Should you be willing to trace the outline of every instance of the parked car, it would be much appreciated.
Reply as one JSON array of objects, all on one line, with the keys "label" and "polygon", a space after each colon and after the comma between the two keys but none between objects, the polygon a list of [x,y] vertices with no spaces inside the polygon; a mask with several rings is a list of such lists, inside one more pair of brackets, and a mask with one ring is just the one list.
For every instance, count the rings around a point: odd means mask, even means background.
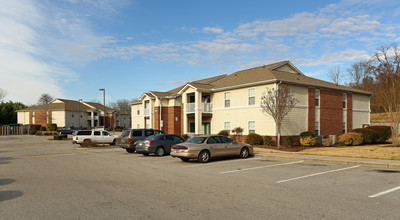
[{"label": "parked car", "polygon": [[211,158],[229,156],[238,156],[241,158],[247,158],[248,156],[253,154],[253,146],[246,144],[237,142],[225,136],[217,135],[209,135],[205,136],[199,136],[188,139],[186,142],[174,145],[171,151],[171,156],[180,158],[183,161],[188,161],[191,159],[197,159],[203,163],[207,163]]},{"label": "parked car", "polygon": [[94,142],[100,144],[106,144],[115,145],[118,138],[118,136],[112,135],[107,131],[84,130],[83,130],[82,130],[75,132],[72,141],[73,144],[80,144]]},{"label": "parked car", "polygon": [[106,130],[108,131],[109,130],[107,126],[97,126],[93,129],[97,131]]},{"label": "parked car", "polygon": [[171,148],[173,145],[184,142],[183,138],[177,135],[167,134],[160,134],[158,135],[154,135],[147,137],[143,140],[139,140],[137,141],[136,150],[137,153],[140,153],[146,156],[153,153],[157,156],[163,156],[167,154],[170,154]]},{"label": "parked car", "polygon": [[120,137],[119,144],[120,147],[125,149],[128,153],[134,153],[136,148],[136,143],[138,140],[142,140],[149,136],[157,134],[163,134],[165,133],[159,130],[149,129],[129,129],[123,131]]},{"label": "parked car", "polygon": [[65,127],[67,128],[63,128],[57,129],[57,133],[60,134],[73,134],[76,130],[77,132],[77,129],[72,127]]}]

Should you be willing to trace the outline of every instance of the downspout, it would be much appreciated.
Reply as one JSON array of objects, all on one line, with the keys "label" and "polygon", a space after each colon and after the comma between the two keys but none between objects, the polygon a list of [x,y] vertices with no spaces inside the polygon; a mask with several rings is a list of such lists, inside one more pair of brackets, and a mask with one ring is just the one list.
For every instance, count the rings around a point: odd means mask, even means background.
[{"label": "downspout", "polygon": [[161,124],[162,120],[161,116],[162,118],[162,98],[159,98],[159,109],[160,107],[159,116],[159,121],[160,129],[162,132],[162,128],[163,126]]}]

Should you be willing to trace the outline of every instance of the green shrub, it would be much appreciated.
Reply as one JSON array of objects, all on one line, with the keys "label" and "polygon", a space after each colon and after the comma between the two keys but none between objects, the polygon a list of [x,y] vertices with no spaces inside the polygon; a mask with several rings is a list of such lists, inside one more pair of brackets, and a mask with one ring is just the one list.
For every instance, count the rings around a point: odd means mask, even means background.
[{"label": "green shrub", "polygon": [[361,133],[350,132],[348,133],[343,134],[338,137],[338,142],[341,144],[348,146],[350,145],[355,146],[359,145],[363,143],[363,138]]},{"label": "green shrub", "polygon": [[64,134],[60,135],[63,139],[67,139],[68,135],[67,134]]},{"label": "green shrub", "polygon": [[46,127],[40,127],[40,129],[38,130],[42,131],[46,131]]},{"label": "green shrub", "polygon": [[50,123],[46,125],[48,131],[57,131],[57,124],[53,123]]},{"label": "green shrub", "polygon": [[253,145],[262,145],[263,143],[263,139],[259,134],[253,133],[249,133],[251,134],[247,135],[245,142],[248,144]]},{"label": "green shrub", "polygon": [[316,138],[315,133],[309,131],[305,131],[300,133],[300,138],[308,137],[312,137],[315,138],[315,136]]},{"label": "green shrub", "polygon": [[35,124],[31,124],[30,127],[30,133],[31,135],[35,135],[38,130],[39,132],[39,130],[41,126],[42,125]]},{"label": "green shrub", "polygon": [[286,146],[292,146],[294,144],[294,140],[292,136],[285,136],[284,138],[284,142]]},{"label": "green shrub", "polygon": [[223,130],[219,131],[218,135],[229,136],[229,131],[227,130]]},{"label": "green shrub", "polygon": [[353,129],[352,133],[353,132],[362,134],[363,138],[363,144],[370,144],[375,143],[376,137],[378,135],[376,131],[372,129],[364,128],[356,128],[358,129]]},{"label": "green shrub", "polygon": [[56,135],[52,137],[55,139],[53,140],[62,140],[62,135]]},{"label": "green shrub", "polygon": [[390,126],[371,126],[367,128],[370,129],[372,129],[377,132],[377,136],[375,140],[375,143],[385,143],[391,136],[392,135],[391,128]]},{"label": "green shrub", "polygon": [[300,140],[300,144],[303,146],[315,146],[317,141],[318,140],[314,137],[310,136],[303,136],[305,137],[301,137]]},{"label": "green shrub", "polygon": [[264,136],[264,145],[271,146],[273,145],[273,141],[271,136]]}]

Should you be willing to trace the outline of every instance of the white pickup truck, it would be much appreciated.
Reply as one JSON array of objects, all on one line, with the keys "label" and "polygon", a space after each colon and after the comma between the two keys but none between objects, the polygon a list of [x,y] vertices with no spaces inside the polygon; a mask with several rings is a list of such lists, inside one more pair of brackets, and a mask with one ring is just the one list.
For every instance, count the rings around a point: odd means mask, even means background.
[{"label": "white pickup truck", "polygon": [[75,144],[80,144],[94,142],[98,144],[106,144],[115,145],[117,140],[118,136],[112,135],[107,131],[84,130],[83,130],[81,130],[76,132],[73,136],[72,143]]}]

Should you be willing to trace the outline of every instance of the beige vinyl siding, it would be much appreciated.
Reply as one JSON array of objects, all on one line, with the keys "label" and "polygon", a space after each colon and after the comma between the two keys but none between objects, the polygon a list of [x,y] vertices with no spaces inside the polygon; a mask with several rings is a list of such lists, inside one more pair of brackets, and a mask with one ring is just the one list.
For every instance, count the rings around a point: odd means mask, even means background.
[{"label": "beige vinyl siding", "polygon": [[281,135],[283,136],[294,135],[298,135],[302,132],[307,130],[307,116],[308,112],[306,107],[302,107],[298,106],[294,108],[285,116],[285,117],[282,124],[281,131]]},{"label": "beige vinyl siding", "polygon": [[275,70],[286,72],[292,73],[296,74],[296,70],[295,72],[289,65],[284,65],[280,67]]},{"label": "beige vinyl siding", "polygon": [[370,122],[370,117],[369,119],[370,114],[370,110],[369,105],[370,97],[367,95],[352,94],[352,127],[353,129],[357,128],[361,128],[363,124],[369,124]]},{"label": "beige vinyl siding", "polygon": [[17,112],[17,123],[20,124],[24,125],[29,124],[30,119],[29,116],[29,112]]},{"label": "beige vinyl siding", "polygon": [[[58,127],[65,127],[66,125],[65,111],[52,111],[52,123],[56,123]],[[78,125],[77,123],[76,125]],[[69,126],[71,126],[70,124]]]},{"label": "beige vinyl siding", "polygon": [[[131,116],[132,120],[131,121],[131,128],[136,129],[138,124],[140,128],[144,128],[144,108],[142,104],[133,104],[131,110]],[[140,113],[138,116],[137,113],[137,106],[139,106]]]}]

